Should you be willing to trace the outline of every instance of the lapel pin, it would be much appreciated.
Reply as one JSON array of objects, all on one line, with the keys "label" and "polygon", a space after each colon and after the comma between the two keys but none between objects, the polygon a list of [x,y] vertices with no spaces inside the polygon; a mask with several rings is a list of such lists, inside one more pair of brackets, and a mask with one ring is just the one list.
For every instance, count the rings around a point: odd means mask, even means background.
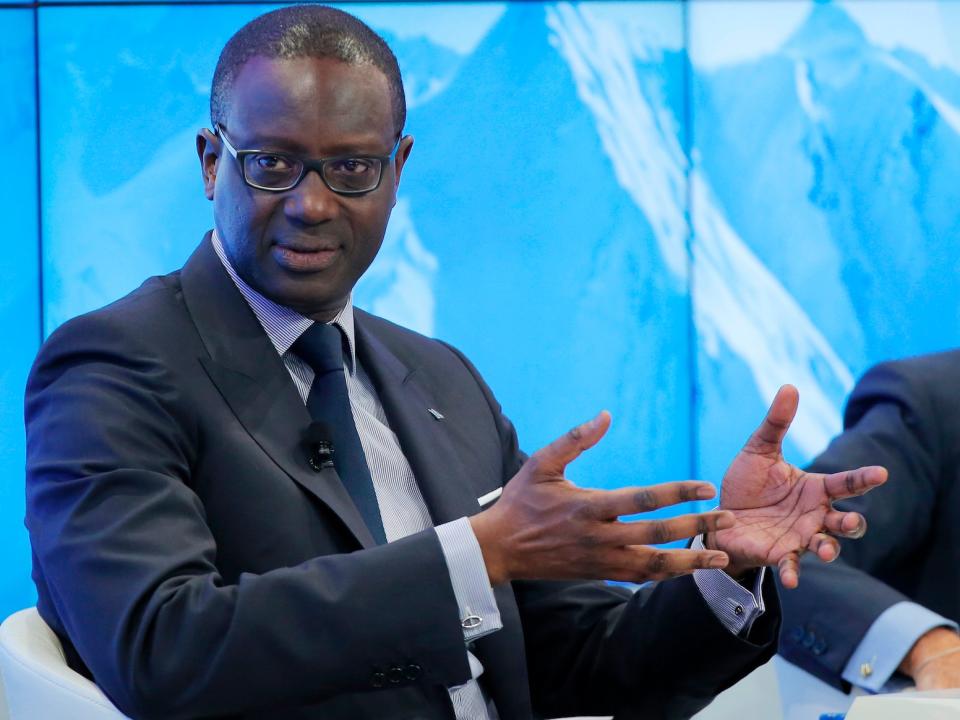
[{"label": "lapel pin", "polygon": [[433,416],[435,420],[440,421],[444,420],[444,415],[437,410],[433,408],[428,408],[427,411]]}]

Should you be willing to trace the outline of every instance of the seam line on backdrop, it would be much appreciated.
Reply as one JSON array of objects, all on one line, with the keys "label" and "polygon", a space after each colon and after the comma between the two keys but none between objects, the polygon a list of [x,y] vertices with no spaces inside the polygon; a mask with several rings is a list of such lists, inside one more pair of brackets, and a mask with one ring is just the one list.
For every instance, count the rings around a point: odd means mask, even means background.
[{"label": "seam line on backdrop", "polygon": [[34,84],[35,156],[36,180],[37,255],[38,301],[38,347],[44,341],[45,327],[43,233],[42,192],[40,97],[39,17],[39,7],[34,6],[33,11],[34,38],[33,36]]},{"label": "seam line on backdrop", "polygon": [[690,2],[684,0],[681,6],[684,55],[683,72],[684,97],[683,108],[683,148],[686,158],[684,173],[684,217],[686,224],[686,256],[688,291],[687,341],[688,345],[688,376],[690,380],[688,437],[690,478],[700,478],[699,455],[699,406],[700,386],[698,354],[698,341],[696,328],[694,286],[694,275],[696,271],[693,260],[694,245],[693,200],[691,177],[693,158],[693,117],[691,61],[689,57],[690,39]]}]

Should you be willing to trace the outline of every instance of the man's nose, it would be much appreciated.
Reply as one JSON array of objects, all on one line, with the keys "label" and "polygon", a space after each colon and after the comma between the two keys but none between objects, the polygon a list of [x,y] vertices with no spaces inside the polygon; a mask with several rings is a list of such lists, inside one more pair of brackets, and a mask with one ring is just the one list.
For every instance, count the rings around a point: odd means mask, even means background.
[{"label": "man's nose", "polygon": [[340,211],[340,205],[338,196],[328,188],[316,170],[309,170],[296,187],[288,192],[284,205],[285,214],[292,221],[310,225],[322,223],[334,219]]}]

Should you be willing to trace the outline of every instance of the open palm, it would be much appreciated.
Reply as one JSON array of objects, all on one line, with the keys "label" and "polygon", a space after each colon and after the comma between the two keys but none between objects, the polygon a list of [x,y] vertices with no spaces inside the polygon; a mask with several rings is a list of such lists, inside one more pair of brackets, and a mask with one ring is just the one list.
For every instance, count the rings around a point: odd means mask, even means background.
[{"label": "open palm", "polygon": [[782,584],[788,588],[797,587],[800,555],[805,551],[815,552],[821,560],[832,561],[840,551],[836,537],[861,537],[867,524],[860,513],[833,510],[832,501],[864,493],[885,482],[887,474],[884,468],[872,466],[831,474],[807,473],[785,461],[782,455],[782,441],[796,413],[799,397],[796,388],[785,384],[777,393],[764,420],[734,459],[724,476],[721,488],[720,509],[732,511],[736,519],[735,525],[727,530],[718,531],[710,544],[728,553],[731,562],[728,571],[735,574],[744,569],[764,565],[778,565]]}]

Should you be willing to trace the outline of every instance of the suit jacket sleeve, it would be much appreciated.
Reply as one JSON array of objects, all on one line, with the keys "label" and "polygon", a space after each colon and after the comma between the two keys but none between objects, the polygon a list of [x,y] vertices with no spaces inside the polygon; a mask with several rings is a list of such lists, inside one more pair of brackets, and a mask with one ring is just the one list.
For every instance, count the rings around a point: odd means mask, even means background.
[{"label": "suit jacket sleeve", "polygon": [[930,356],[879,365],[866,374],[853,391],[845,411],[844,430],[808,468],[818,472],[834,472],[864,465],[882,465],[890,471],[888,483],[864,496],[835,503],[839,509],[860,511],[867,518],[868,532],[862,540],[841,540],[842,554],[833,564],[824,564],[808,557],[803,560],[800,586],[794,591],[783,591],[784,627],[780,652],[791,661],[839,689],[850,689],[840,673],[872,624],[888,607],[910,598],[904,590],[914,585],[910,576],[920,570],[919,558],[926,554],[949,460],[946,434],[957,420],[957,411],[946,402],[960,382],[956,353]]},{"label": "suit jacket sleeve", "polygon": [[[225,582],[216,565],[218,549],[203,506],[193,489],[195,465],[204,444],[225,441],[201,432],[189,392],[157,356],[156,342],[144,340],[149,328],[131,330],[130,317],[138,318],[138,300],[128,300],[123,312],[80,318],[57,331],[43,347],[29,380],[26,407],[28,443],[28,523],[43,614],[71,644],[109,697],[127,714],[145,718],[191,717],[303,705],[354,692],[371,691],[371,674],[397,664],[417,663],[424,671],[418,682],[441,690],[470,678],[456,604],[440,545],[432,529],[387,545],[355,553],[329,555]],[[397,588],[425,588],[425,592],[397,592]]]}]

